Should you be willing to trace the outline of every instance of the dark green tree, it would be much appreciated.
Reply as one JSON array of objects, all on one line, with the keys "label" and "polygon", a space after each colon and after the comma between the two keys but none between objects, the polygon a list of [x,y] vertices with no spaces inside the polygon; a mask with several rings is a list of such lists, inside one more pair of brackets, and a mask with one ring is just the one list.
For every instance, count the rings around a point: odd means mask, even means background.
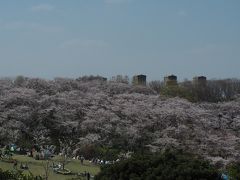
[{"label": "dark green tree", "polygon": [[95,178],[95,180],[177,180],[213,180],[218,178],[218,173],[216,169],[209,164],[209,162],[202,159],[193,155],[179,152],[175,151],[166,151],[165,153],[159,154],[141,155],[137,155],[129,159],[120,162],[115,164],[102,167],[101,171]]}]

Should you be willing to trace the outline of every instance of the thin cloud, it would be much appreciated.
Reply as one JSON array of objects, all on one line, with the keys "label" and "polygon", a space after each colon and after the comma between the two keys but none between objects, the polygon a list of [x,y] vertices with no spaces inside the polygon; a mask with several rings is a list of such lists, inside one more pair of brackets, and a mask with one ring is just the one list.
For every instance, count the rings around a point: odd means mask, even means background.
[{"label": "thin cloud", "polygon": [[182,17],[186,17],[188,15],[186,11],[184,10],[180,10],[179,12],[178,10],[178,15]]},{"label": "thin cloud", "polygon": [[190,50],[190,53],[193,54],[206,54],[214,52],[219,51],[220,47],[219,47],[215,44],[207,44],[201,47],[197,47]]},{"label": "thin cloud", "polygon": [[134,0],[104,0],[104,3],[107,4],[119,4],[132,2]]},{"label": "thin cloud", "polygon": [[52,11],[56,8],[55,7],[49,4],[41,4],[31,7],[31,11],[36,12],[47,12]]},{"label": "thin cloud", "polygon": [[32,22],[17,21],[15,22],[3,23],[1,26],[1,28],[8,30],[18,30],[20,29],[24,30],[28,30],[49,33],[53,33],[62,32],[63,30],[64,29],[60,27],[50,26],[38,23]]},{"label": "thin cloud", "polygon": [[106,42],[101,40],[83,40],[77,39],[73,39],[62,43],[60,47],[63,48],[70,48],[74,47],[81,48],[105,48],[109,46],[110,45]]}]

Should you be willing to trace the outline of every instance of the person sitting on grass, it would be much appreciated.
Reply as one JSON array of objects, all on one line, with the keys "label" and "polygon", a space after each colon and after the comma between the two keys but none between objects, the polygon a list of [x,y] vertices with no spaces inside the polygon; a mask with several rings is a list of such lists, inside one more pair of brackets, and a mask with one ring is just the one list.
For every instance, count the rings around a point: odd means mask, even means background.
[{"label": "person sitting on grass", "polygon": [[25,170],[29,169],[27,164],[22,164],[21,162],[20,168]]}]

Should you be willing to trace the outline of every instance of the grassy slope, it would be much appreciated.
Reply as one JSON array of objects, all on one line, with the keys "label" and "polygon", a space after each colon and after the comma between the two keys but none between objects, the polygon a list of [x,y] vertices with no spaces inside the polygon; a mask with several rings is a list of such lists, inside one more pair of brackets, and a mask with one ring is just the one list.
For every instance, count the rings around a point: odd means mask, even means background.
[{"label": "grassy slope", "polygon": [[[83,165],[81,165],[79,160],[71,160],[65,167],[73,172],[80,173],[86,171],[93,175],[96,175],[100,170],[101,169],[97,166],[90,164],[87,160],[86,162],[85,160]],[[27,162],[29,167],[29,170],[35,175],[42,175],[44,174],[44,170],[42,164],[43,163],[47,163],[45,162],[40,160],[36,160],[32,158],[25,156],[20,155],[16,155],[12,157],[18,160],[18,167],[20,166],[20,162]],[[50,168],[50,174],[49,179],[52,180],[56,179],[59,180],[65,180],[75,176],[66,176],[57,174],[53,172],[52,168]],[[1,162],[0,160],[0,168],[4,170],[13,170],[13,164],[9,163]],[[57,158],[52,159],[55,160],[57,160]],[[49,164],[52,165],[52,163]],[[27,173],[27,171],[24,172]]]}]

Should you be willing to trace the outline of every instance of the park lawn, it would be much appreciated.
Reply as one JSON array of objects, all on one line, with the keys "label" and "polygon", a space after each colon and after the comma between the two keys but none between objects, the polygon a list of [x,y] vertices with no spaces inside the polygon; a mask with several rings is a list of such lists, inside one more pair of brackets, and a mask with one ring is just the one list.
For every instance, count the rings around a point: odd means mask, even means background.
[{"label": "park lawn", "polygon": [[[18,162],[18,169],[19,167],[21,162],[24,163],[28,163],[29,169],[30,172],[34,175],[44,175],[44,172],[43,163],[46,163],[46,161],[38,160],[36,160],[30,157],[23,155],[15,155],[14,154],[13,159],[16,159]],[[75,173],[84,173],[84,171],[88,172],[92,175],[95,175],[99,173],[100,171],[100,167],[92,164],[90,162],[86,161],[85,160],[82,166],[79,160],[71,160],[65,167]],[[54,173],[51,167],[50,168],[50,172],[49,179],[52,180],[56,179],[59,180],[64,180],[72,178],[76,176],[68,175],[62,175]],[[4,170],[13,170],[13,164],[0,161],[0,168]],[[59,158],[60,157],[55,157],[51,160],[50,164],[51,166],[53,161],[54,162],[56,163]],[[30,173],[27,171],[23,172],[26,173]]]}]

